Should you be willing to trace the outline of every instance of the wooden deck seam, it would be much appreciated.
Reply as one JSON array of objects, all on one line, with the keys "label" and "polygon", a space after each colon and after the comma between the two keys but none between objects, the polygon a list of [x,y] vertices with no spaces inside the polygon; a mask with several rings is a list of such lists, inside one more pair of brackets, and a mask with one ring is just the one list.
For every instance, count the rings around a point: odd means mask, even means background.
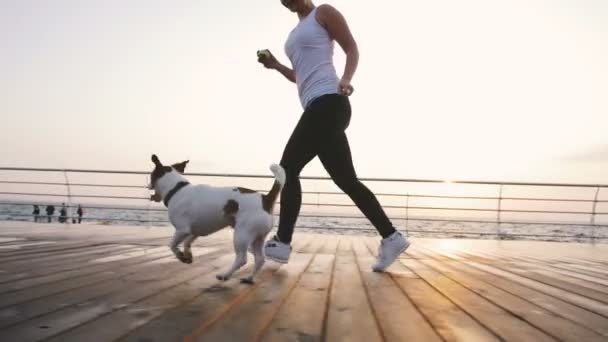
[{"label": "wooden deck seam", "polygon": [[[443,341],[447,341],[446,340],[443,335],[439,333],[437,328],[428,317],[424,314],[420,308],[402,288],[396,280],[394,275],[389,272],[383,272],[391,279],[393,283],[416,310],[424,319],[434,331],[439,338]],[[371,240],[363,238],[365,247],[366,247],[371,255],[377,257],[377,255],[373,250],[371,246]]]},{"label": "wooden deck seam", "polygon": [[[574,323],[586,329],[592,330],[599,334],[608,336],[607,334],[601,332],[585,326],[578,322],[568,317],[561,314],[559,310],[552,310],[539,305],[527,299],[523,296],[511,291],[505,287],[491,283],[491,285],[534,305],[550,312],[555,315]],[[476,271],[491,277],[502,278],[506,282],[510,282],[517,286],[524,288],[533,293],[535,292],[545,296],[550,297],[557,302],[567,305],[573,306],[580,310],[584,310],[593,315],[597,315],[597,313],[585,309],[563,300],[540,291],[512,281],[482,270],[476,269]],[[475,267],[464,264],[460,268],[456,268],[455,266],[443,263],[445,267],[455,271],[456,272],[462,272],[466,273],[471,277],[475,277],[474,271],[471,270]],[[418,251],[421,253],[428,256],[437,262],[441,262],[441,259],[434,255],[441,255],[436,252],[429,250],[429,252]],[[459,261],[456,259],[450,258],[454,261]],[[467,270],[462,270],[463,267]]]},{"label": "wooden deck seam", "polygon": [[[64,273],[74,272],[88,266],[95,268],[93,271],[88,272],[88,270],[80,274],[75,275],[72,277],[68,277],[44,283],[45,284],[50,284],[54,282],[67,280],[89,274],[93,274],[102,271],[113,268],[115,262],[116,263],[125,262],[134,258],[141,257],[144,255],[138,255],[128,258],[105,263],[100,263],[96,265],[89,265],[83,264],[75,265],[71,268],[63,269],[50,273],[31,275],[33,276],[25,276],[21,278],[0,281],[0,288],[5,284],[33,280],[37,278],[47,277]],[[41,284],[34,284],[23,287],[6,291],[0,290],[0,294],[18,291],[31,287],[39,286]],[[162,251],[158,251],[147,254],[147,256],[161,254],[169,254]],[[129,250],[120,250],[120,254],[131,251]],[[96,255],[94,258],[86,260],[88,261],[100,258]]]},{"label": "wooden deck seam", "polygon": [[[527,277],[523,274],[516,273],[497,266],[493,264],[484,263],[480,262],[474,262],[469,264],[476,268],[476,269],[481,269],[478,267],[474,265],[478,263],[487,267],[494,268],[499,271],[507,273],[512,275],[516,277],[520,277],[532,282],[536,282],[545,286],[556,289],[560,291],[566,292],[572,295],[581,297],[587,300],[594,301],[600,304],[605,305],[605,304],[587,296],[546,283],[532,278]],[[608,318],[608,315],[598,312],[594,311],[587,307],[583,306],[576,302],[571,300],[567,300],[554,294],[542,291],[540,291],[547,295],[558,299],[563,300],[573,305],[585,310],[604,317],[604,318]],[[512,281],[502,275],[498,275],[494,273],[490,273],[510,281]],[[533,289],[535,289],[527,285],[519,283],[520,285]],[[458,254],[468,254],[465,252],[461,253],[455,253]],[[480,270],[486,271],[482,269]]]},{"label": "wooden deck seam", "polygon": [[[479,254],[489,255],[493,257],[511,260],[515,262],[521,262],[530,263],[532,258],[534,262],[542,265],[553,272],[558,273],[571,277],[587,281],[591,281],[598,284],[603,286],[608,287],[608,285],[596,282],[596,281],[580,278],[581,276],[586,277],[592,277],[594,276],[603,280],[606,281],[608,280],[608,275],[601,272],[596,272],[589,270],[587,271],[579,269],[573,268],[568,268],[561,266],[555,265],[555,261],[560,261],[558,260],[542,260],[538,258],[532,257],[521,257],[515,256],[508,254],[503,256],[495,254],[486,251]],[[566,261],[561,263],[567,263]],[[596,274],[600,273],[601,275]]]},{"label": "wooden deck seam", "polygon": [[[27,320],[30,320],[42,317],[70,307],[78,306],[82,302],[78,302],[67,306],[63,306],[46,312],[28,317]],[[116,289],[106,292],[100,294],[86,299],[84,302],[94,301],[100,298],[120,292],[122,289],[117,287]],[[80,286],[79,288],[69,289],[68,290],[28,300],[12,305],[4,307],[7,308],[13,306],[22,304],[28,302],[38,300],[46,297],[50,297],[70,291],[81,288]],[[207,256],[211,256],[210,260],[214,260],[219,258],[223,255],[218,252],[213,252],[205,254]],[[23,323],[25,321],[17,321],[2,327],[1,329],[9,328]],[[137,273],[141,271],[140,270],[130,273],[122,274],[118,277],[129,276]],[[104,282],[115,281],[117,278],[110,279],[104,280]],[[89,286],[92,284],[84,285],[83,284],[82,288]],[[186,282],[190,280],[186,280]]]},{"label": "wooden deck seam", "polygon": [[333,253],[334,257],[332,265],[329,284],[325,303],[326,303],[325,307],[322,327],[321,334],[321,341],[326,341],[328,320],[330,308],[331,295],[333,290],[334,278],[336,266],[337,259],[337,253],[338,247],[340,243],[339,237],[337,242]]},{"label": "wooden deck seam", "polygon": [[367,301],[370,310],[379,334],[382,341],[387,341],[386,333],[385,333],[379,320],[377,312],[372,303],[371,297],[369,291],[369,289],[363,276],[362,267],[353,247],[351,243],[351,252],[354,258],[362,284]]},{"label": "wooden deck seam", "polygon": [[[280,302],[279,303],[273,313],[272,312],[270,319],[266,323],[251,340],[258,342],[263,341],[263,337],[267,332],[268,328],[270,327],[276,316],[290,296],[293,291],[296,287],[300,281],[303,275],[313,262],[317,255],[315,252],[304,268],[301,273],[299,273],[296,279]],[[184,341],[187,342],[192,342],[190,341]]]},{"label": "wooden deck seam", "polygon": [[40,254],[52,253],[68,251],[72,251],[85,248],[98,247],[110,245],[120,245],[115,243],[94,243],[92,244],[86,244],[68,247],[64,247],[55,249],[49,249],[41,251],[33,251],[29,252],[25,251],[21,251],[24,253],[11,253],[10,258],[1,258],[1,261],[10,261],[24,259],[34,259],[41,256]]},{"label": "wooden deck seam", "polygon": [[[221,319],[227,315],[229,315],[233,308],[244,301],[256,291],[265,281],[269,281],[272,277],[269,278],[262,281],[258,281],[252,286],[238,295],[224,308],[222,312],[215,316],[210,320],[202,323],[188,335],[184,338],[184,342],[192,342],[199,336],[203,334],[210,329],[216,324],[221,321]],[[259,336],[254,337],[252,340],[257,340],[262,337],[266,329],[270,326],[276,315],[293,290],[297,285],[301,277],[307,268],[311,265],[322,245],[320,245],[315,249],[314,253],[303,253],[306,254],[312,254],[312,256],[302,271],[298,276],[292,287],[289,288],[288,292],[279,304],[264,328],[261,329],[258,333]],[[313,241],[313,237],[307,237],[306,242],[296,250],[301,250],[309,246]],[[280,265],[276,270],[273,271],[273,275],[281,269]],[[189,301],[196,301],[195,297]]]},{"label": "wooden deck seam", "polygon": [[[500,263],[496,263],[488,264],[488,262],[478,262],[511,274],[525,278],[529,280],[538,282],[550,287],[553,287],[560,290],[576,295],[583,297],[596,302],[604,304],[608,304],[608,300],[601,300],[585,294],[577,292],[575,292],[572,290],[564,287],[564,285],[551,284],[545,281],[531,277],[523,272],[519,272],[513,271],[506,269],[504,265]],[[593,289],[575,284],[569,283],[573,286],[577,286],[581,287],[590,291],[600,292]],[[459,251],[455,254],[462,255],[467,255],[476,256],[468,252]],[[567,282],[560,279],[553,278],[557,282]]]},{"label": "wooden deck seam", "polygon": [[[130,306],[137,303],[147,299],[167,290],[174,288],[201,276],[203,274],[208,270],[205,268],[199,269],[202,273],[196,273],[196,275],[193,275],[178,283],[165,287],[157,291],[154,291],[149,294],[129,303],[129,307]],[[42,340],[48,340],[69,332],[78,328],[83,325],[103,317],[111,314],[116,311],[123,309],[121,308],[112,308],[111,310],[93,318],[82,322],[79,324],[69,328],[61,331],[56,334],[50,335]],[[212,256],[211,259],[206,260],[215,260],[220,258],[225,254],[218,252],[212,252],[204,255],[206,257]],[[58,310],[52,311],[55,312],[66,308],[61,308]],[[51,312],[40,315],[42,316],[47,315]],[[95,298],[100,298],[106,295],[104,295]],[[76,306],[79,304],[74,304],[72,306]]]},{"label": "wooden deck seam", "polygon": [[[496,306],[506,311],[514,317],[523,321],[557,340],[561,340],[560,336],[555,335],[552,331],[529,320],[508,308],[496,302],[483,293],[464,283],[447,272],[440,269],[424,261],[417,260],[442,275],[481,297]],[[542,312],[548,312],[557,316],[581,328],[592,332],[600,337],[602,335],[566,317],[562,316],[555,312],[550,311],[523,297],[504,289],[505,288],[498,287],[488,283],[483,280],[477,279],[478,282],[481,282],[486,284],[501,291],[503,291],[528,303]],[[441,263],[446,268],[454,270],[451,266],[444,263],[426,253],[420,252],[423,254],[430,257],[435,260],[435,262]],[[472,274],[470,277],[474,277]]]},{"label": "wooden deck seam", "polygon": [[[4,306],[0,306],[0,309],[10,306],[16,305],[22,303],[47,297],[82,288],[83,287],[89,286],[94,283],[85,283],[85,284],[55,292],[54,292],[37,297],[30,298],[26,300],[18,302]],[[68,280],[72,280],[75,278],[79,278],[84,276],[91,275],[91,273],[87,273],[87,274],[75,276],[46,283],[24,288],[24,289],[13,290],[1,293],[3,295],[7,294],[37,287],[45,287],[51,284],[57,283]],[[155,261],[160,259],[173,257],[168,254],[166,255],[161,255],[152,259],[142,260],[141,262],[137,262],[132,265],[129,265],[129,267],[136,266],[141,264]],[[112,277],[102,280],[103,281],[108,281],[117,279],[127,275],[129,275],[139,272],[134,270],[133,272],[122,274],[118,274]]]}]

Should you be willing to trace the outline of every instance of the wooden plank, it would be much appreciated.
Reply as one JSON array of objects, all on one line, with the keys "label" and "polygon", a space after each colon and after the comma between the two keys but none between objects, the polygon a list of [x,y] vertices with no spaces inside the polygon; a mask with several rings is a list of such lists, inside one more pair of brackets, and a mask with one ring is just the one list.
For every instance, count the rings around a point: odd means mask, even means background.
[{"label": "wooden plank", "polygon": [[491,302],[450,279],[422,264],[419,260],[403,258],[399,261],[417,274],[428,283],[463,310],[495,334],[506,340],[521,341],[553,341],[554,339],[543,332]]},{"label": "wooden plank", "polygon": [[135,249],[131,247],[127,247],[125,248],[118,248],[111,250],[102,251],[79,257],[72,261],[68,262],[64,261],[52,263],[46,263],[43,261],[37,261],[26,266],[22,266],[13,270],[0,270],[4,272],[0,276],[0,283],[4,283],[42,276],[54,274],[54,273],[68,271],[88,267],[89,261],[111,253],[117,253],[124,252]]},{"label": "wooden plank", "polygon": [[16,241],[5,243],[0,243],[0,257],[6,256],[10,256],[27,251],[39,250],[44,249],[56,244],[56,241],[42,240],[26,240],[24,241]]},{"label": "wooden plank", "polygon": [[20,271],[35,266],[39,268],[63,264],[67,262],[79,262],[81,259],[83,262],[102,254],[111,253],[115,251],[125,250],[138,247],[132,246],[126,246],[109,245],[101,247],[85,248],[79,250],[61,251],[55,253],[42,256],[32,259],[16,259],[2,264],[2,269],[12,271],[16,270]]},{"label": "wooden plank", "polygon": [[365,342],[382,341],[382,337],[378,326],[376,322],[363,286],[363,281],[359,272],[354,254],[350,247],[350,239],[341,239],[336,260],[333,282],[330,294],[325,341],[340,341]]},{"label": "wooden plank", "polygon": [[[89,340],[108,341],[113,341],[120,338],[135,329],[160,316],[167,311],[176,307],[186,304],[208,289],[220,285],[214,273],[209,271],[228,267],[232,262],[235,256],[227,254],[215,259],[206,261],[204,266],[208,271],[195,278],[168,289],[119,309],[60,334],[54,336],[46,341],[51,342],[77,342]],[[221,284],[225,286],[239,286],[237,277]]]},{"label": "wooden plank", "polygon": [[[263,320],[268,314],[268,310],[275,306],[283,296],[282,292],[294,285],[298,277],[311,260],[313,255],[305,254],[294,254],[290,259],[289,263],[284,265],[273,263],[263,268],[263,273],[253,286],[245,285],[222,284],[204,290],[198,297],[186,304],[167,311],[157,318],[123,336],[119,341],[131,341],[135,342],[148,341],[182,341],[186,339],[191,340],[213,328],[216,324],[239,323],[246,325],[248,321]],[[242,311],[248,310],[248,315],[236,321],[225,318],[229,315],[237,315]],[[247,339],[253,339],[249,335]]]},{"label": "wooden plank", "polygon": [[[593,276],[600,276],[604,279],[608,279],[608,268],[604,267],[600,264],[570,257],[564,257],[550,258],[539,256],[532,256],[519,254],[515,254],[512,252],[503,252],[502,255],[506,254],[507,258],[539,264],[552,268],[556,268],[582,274]],[[496,251],[486,251],[485,254],[496,254]]]},{"label": "wooden plank", "polygon": [[296,254],[289,263],[281,266],[281,272],[262,284],[237,305],[234,306],[216,322],[204,322],[200,327],[189,334],[183,341],[218,341],[222,340],[233,341],[259,340],[258,336],[263,332],[287,298],[298,289],[300,283],[306,276],[305,271],[315,267],[323,257],[319,255],[314,256],[310,254]]},{"label": "wooden plank", "polygon": [[427,259],[418,261],[423,264],[496,305],[507,311],[512,315],[524,320],[530,324],[556,339],[567,341],[604,341],[606,337],[584,327],[532,303],[528,300],[515,295],[491,284],[478,275],[472,276],[462,272],[456,271],[450,268],[451,263],[444,261],[440,262],[437,260]]},{"label": "wooden plank", "polygon": [[403,293],[399,287],[388,274],[371,272],[371,266],[375,261],[364,244],[362,237],[353,238],[353,250],[355,251],[358,268],[363,280],[367,295],[384,340],[389,341],[441,341],[440,337],[426,319]]},{"label": "wooden plank", "polygon": [[24,241],[26,240],[25,238],[9,237],[0,237],[0,244],[4,244],[8,243]]},{"label": "wooden plank", "polygon": [[[576,257],[572,257],[566,256],[568,257],[562,257],[566,260],[570,260],[574,262],[587,264],[588,265],[595,267],[603,267],[608,266],[608,263],[604,262],[602,262],[602,259],[596,260],[585,258]],[[605,256],[606,255],[602,256],[605,257]]]},{"label": "wooden plank", "polygon": [[[49,338],[114,311],[121,309],[148,297],[171,288],[214,270],[209,264],[209,255],[197,255],[193,265],[201,263],[203,267],[198,267],[190,265],[182,265],[177,262],[160,265],[155,272],[145,271],[120,279],[125,289],[122,291],[99,297],[81,304],[67,307],[13,326],[0,330],[0,340],[5,341],[13,340],[24,341],[35,341]],[[220,257],[217,253],[213,259]]]},{"label": "wooden plank", "polygon": [[558,274],[562,279],[564,275],[569,279],[581,279],[588,283],[591,282],[602,286],[597,286],[604,289],[604,291],[608,291],[608,276],[604,276],[601,272],[581,270],[571,266],[571,264],[566,264],[558,262],[554,260],[541,260],[543,259],[508,255],[510,256],[502,256],[502,259],[505,259],[515,263],[527,265],[527,267],[533,266],[535,268]]},{"label": "wooden plank", "polygon": [[[567,281],[562,277],[554,273],[547,275],[546,271],[544,275],[528,267],[523,266],[519,267],[516,265],[499,261],[493,261],[495,262],[490,262],[493,266],[521,276],[527,278],[543,283],[550,286],[575,293],[603,303],[608,303],[608,295],[604,293],[591,288],[584,283],[582,285]],[[477,262],[482,263],[487,263],[487,259],[476,259]],[[457,252],[465,257],[469,254],[466,252]]]},{"label": "wooden plank", "polygon": [[596,277],[592,277],[581,274],[574,274],[570,272],[528,262],[518,262],[519,267],[528,269],[536,273],[561,280],[581,287],[606,294],[603,301],[608,302],[608,287],[604,282],[608,283],[607,281],[603,281]]},{"label": "wooden plank", "polygon": [[[451,259],[446,263],[444,262],[447,266],[456,271],[470,275],[511,293],[527,300],[549,311],[558,316],[562,316],[587,328],[608,337],[608,319],[584,309],[538,291],[518,284],[503,278],[482,271],[469,266],[466,260]],[[430,257],[436,260],[444,260],[439,258],[439,254],[435,251],[425,249],[420,251],[416,248],[414,253],[421,253]]]},{"label": "wooden plank", "polygon": [[27,251],[11,253],[0,258],[0,261],[4,263],[17,260],[22,261],[37,259],[41,259],[47,256],[49,256],[71,252],[77,252],[80,250],[86,249],[91,250],[97,248],[102,248],[108,246],[108,244],[89,242],[76,242],[74,243],[65,243],[54,245],[39,251]]},{"label": "wooden plank", "polygon": [[314,254],[318,252],[326,243],[327,241],[327,237],[322,235],[314,235],[306,246],[303,247],[300,251],[301,253]]},{"label": "wooden plank", "polygon": [[565,290],[547,283],[535,280],[528,273],[526,276],[520,275],[516,272],[508,271],[494,265],[485,264],[475,261],[469,261],[467,264],[483,271],[499,276],[522,285],[539,291],[546,294],[560,299],[585,309],[608,318],[608,306],[603,303],[582,295]]},{"label": "wooden plank", "polygon": [[341,236],[339,242],[336,252],[337,255],[354,255],[354,253],[352,247],[352,238],[349,236]]},{"label": "wooden plank", "polygon": [[569,274],[575,277],[580,275],[587,276],[604,280],[608,280],[608,268],[594,267],[577,262],[559,259],[555,260],[536,258],[530,258],[528,257],[524,258],[517,256],[510,255],[509,258],[531,263],[537,264],[554,271],[564,271],[564,274]]},{"label": "wooden plank", "polygon": [[32,254],[38,252],[49,252],[57,250],[67,249],[82,246],[95,244],[94,242],[86,241],[68,241],[62,240],[40,239],[33,239],[29,238],[23,240],[13,241],[1,244],[0,245],[0,256],[4,257],[14,255],[23,255]]},{"label": "wooden plank", "polygon": [[292,253],[303,253],[304,248],[305,248],[310,244],[313,242],[313,236],[310,234],[295,234],[293,238],[291,246],[292,246]]},{"label": "wooden plank", "polygon": [[160,259],[175,260],[175,257],[171,254],[167,253],[165,254],[144,255],[145,258],[133,264],[113,270],[90,275],[72,278],[65,280],[40,285],[17,291],[0,294],[0,306],[4,307],[34,299],[56,294],[86,286],[93,285],[106,280],[115,279],[122,277],[126,275],[135,273],[145,267],[154,267],[158,265]]},{"label": "wooden plank", "polygon": [[[389,274],[398,285],[404,293],[429,321],[432,326],[445,341],[500,341],[499,337],[495,335],[442,294],[415,273],[400,262],[396,262],[391,267]],[[366,240],[368,249],[376,247],[377,241]]]},{"label": "wooden plank", "polygon": [[109,247],[115,248],[118,247],[136,247],[138,246],[127,244],[104,244],[88,242],[86,243],[71,243],[67,245],[60,241],[57,241],[56,244],[50,245],[53,247],[38,251],[40,253],[21,253],[17,250],[13,251],[6,251],[0,258],[0,262],[7,263],[25,261],[36,258],[41,259],[46,256],[53,256],[77,252],[80,250],[103,250]]},{"label": "wooden plank", "polygon": [[[134,274],[138,272],[157,272],[159,265],[177,262],[171,252],[166,252],[164,256],[159,258],[151,259],[142,256],[137,264],[132,260],[128,260],[131,262],[116,262],[111,265],[120,272],[115,277],[77,288],[52,295],[42,297],[17,304],[0,309],[0,328],[16,324],[16,323],[58,310],[65,307],[87,301],[100,296],[119,291],[124,289],[124,283],[116,279]],[[197,248],[196,255],[201,255],[211,253],[214,249],[205,249]],[[136,267],[131,269],[125,268],[130,265],[136,265]]]},{"label": "wooden plank", "polygon": [[[335,255],[317,254],[310,265],[305,271],[268,327],[262,332],[261,340],[268,341],[303,340],[310,341],[321,341],[328,293]],[[215,340],[217,339],[201,336],[198,341]],[[222,329],[218,334],[213,336],[222,337],[222,331],[231,329]],[[307,313],[306,317],[302,316],[303,311]],[[247,338],[247,334],[242,337]]]},{"label": "wooden plank", "polygon": [[[78,277],[105,271],[110,270],[115,267],[112,262],[101,259],[99,263],[91,262],[87,265],[83,265],[79,268],[47,275],[35,277],[31,277],[24,279],[8,282],[0,283],[0,293],[21,290],[30,287]],[[168,250],[166,247],[149,249],[127,250],[127,253],[123,253],[110,256],[120,258],[114,260],[126,260],[147,255],[153,257],[160,253],[163,254],[168,254]]]},{"label": "wooden plank", "polygon": [[[608,294],[608,287],[597,282],[598,278],[594,276],[589,276],[579,272],[573,272],[555,267],[547,260],[534,259],[522,257],[503,256],[499,259],[503,265],[509,265],[509,268],[513,268],[517,270],[521,270],[527,273],[531,272],[554,279],[558,281],[563,281],[581,287],[584,292],[587,289]],[[484,253],[487,255],[495,256],[495,254]],[[602,295],[598,293],[600,301]],[[477,261],[483,262],[483,259]]]},{"label": "wooden plank", "polygon": [[555,273],[568,276],[570,278],[574,278],[583,280],[586,282],[590,282],[602,285],[604,289],[608,289],[608,277],[598,272],[579,270],[574,270],[568,267],[564,267],[563,264],[553,262],[553,263],[536,262],[524,261],[524,263],[530,265],[534,265],[539,268]]},{"label": "wooden plank", "polygon": [[334,255],[336,254],[336,250],[339,242],[339,236],[332,234],[327,234],[326,242],[325,243],[322,248],[317,252],[320,254],[329,254]]},{"label": "wooden plank", "polygon": [[566,260],[559,263],[553,264],[554,267],[567,269],[572,270],[583,273],[589,275],[594,275],[601,274],[603,279],[608,279],[608,267],[592,266],[588,264],[578,263],[571,261]]}]

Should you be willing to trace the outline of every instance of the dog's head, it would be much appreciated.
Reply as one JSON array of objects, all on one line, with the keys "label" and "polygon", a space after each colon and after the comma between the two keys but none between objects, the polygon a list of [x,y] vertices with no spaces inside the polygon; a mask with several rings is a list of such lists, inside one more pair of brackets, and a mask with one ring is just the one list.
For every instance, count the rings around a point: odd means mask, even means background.
[{"label": "dog's head", "polygon": [[[175,185],[171,183],[176,183],[181,179],[189,160],[174,164],[170,166],[164,166],[156,155],[152,154],[151,160],[154,164],[154,168],[150,175],[150,183],[148,188],[155,191],[150,200],[157,202],[161,202],[162,198],[161,192],[166,191],[170,187]],[[162,183],[163,189],[159,189]]]}]

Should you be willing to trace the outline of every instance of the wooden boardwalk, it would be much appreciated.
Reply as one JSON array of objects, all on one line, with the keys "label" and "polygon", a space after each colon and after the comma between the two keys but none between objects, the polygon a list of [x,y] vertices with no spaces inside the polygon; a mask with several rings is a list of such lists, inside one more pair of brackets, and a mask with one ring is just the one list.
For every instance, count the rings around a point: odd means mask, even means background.
[{"label": "wooden boardwalk", "polygon": [[[412,246],[385,274],[369,271],[377,249],[378,238],[295,233],[293,256],[286,266],[267,261],[255,285],[240,284],[237,277],[226,282],[216,281],[215,274],[229,266],[233,259],[230,230],[195,241],[194,261],[190,266],[177,261],[166,246],[172,229],[105,226],[1,223],[0,228],[0,341],[140,341],[501,341],[608,341],[608,245],[515,241],[414,239]],[[249,272],[249,265],[240,272]]]}]

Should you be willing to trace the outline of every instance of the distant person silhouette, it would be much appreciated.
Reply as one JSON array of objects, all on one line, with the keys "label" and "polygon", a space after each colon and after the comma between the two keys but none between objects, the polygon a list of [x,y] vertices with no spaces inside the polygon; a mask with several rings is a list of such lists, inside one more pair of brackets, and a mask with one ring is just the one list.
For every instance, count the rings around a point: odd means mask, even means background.
[{"label": "distant person silhouette", "polygon": [[34,218],[34,222],[38,222],[40,211],[40,210],[39,206],[35,204],[34,206],[33,204],[33,210],[32,214]]},{"label": "distant person silhouette", "polygon": [[51,223],[52,221],[52,217],[54,213],[55,209],[54,205],[47,205],[46,210],[47,215],[48,219],[48,223]]},{"label": "distant person silhouette", "polygon": [[82,209],[81,205],[78,205],[77,213],[78,217],[78,224],[80,224],[82,220],[83,212],[83,207]]},{"label": "distant person silhouette", "polygon": [[67,210],[65,206],[65,203],[62,203],[62,207],[60,210],[59,222],[61,223],[65,223],[67,220]]}]

